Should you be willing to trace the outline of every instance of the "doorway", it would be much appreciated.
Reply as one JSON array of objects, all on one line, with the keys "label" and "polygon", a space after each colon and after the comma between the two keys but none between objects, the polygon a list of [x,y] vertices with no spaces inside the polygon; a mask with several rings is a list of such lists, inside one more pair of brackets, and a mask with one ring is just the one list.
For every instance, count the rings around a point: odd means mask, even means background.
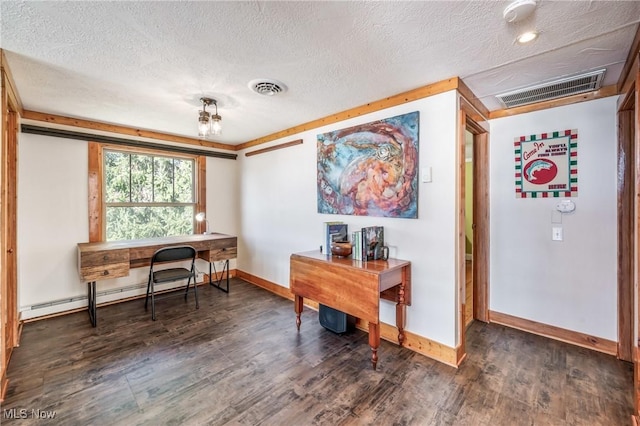
[{"label": "doorway", "polygon": [[465,302],[465,320],[464,325],[467,329],[474,319],[474,309],[473,296],[474,292],[473,279],[473,227],[474,222],[473,217],[473,188],[474,184],[473,165],[473,134],[467,129],[465,129]]},{"label": "doorway", "polygon": [[458,272],[459,318],[458,327],[460,340],[457,349],[457,358],[459,363],[466,354],[465,350],[466,328],[475,320],[489,322],[489,172],[489,133],[480,123],[486,120],[465,102],[461,102],[458,155],[459,174],[458,199],[460,216],[458,222]]}]

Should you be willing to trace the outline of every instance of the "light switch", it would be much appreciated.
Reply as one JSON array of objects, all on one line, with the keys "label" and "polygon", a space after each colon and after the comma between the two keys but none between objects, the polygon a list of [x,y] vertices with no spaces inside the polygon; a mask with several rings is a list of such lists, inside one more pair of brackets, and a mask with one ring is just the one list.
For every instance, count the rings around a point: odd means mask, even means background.
[{"label": "light switch", "polygon": [[432,180],[432,178],[431,167],[423,167],[421,170],[421,181],[424,183],[431,182]]},{"label": "light switch", "polygon": [[561,227],[553,227],[552,230],[552,240],[555,241],[563,241],[563,228]]}]

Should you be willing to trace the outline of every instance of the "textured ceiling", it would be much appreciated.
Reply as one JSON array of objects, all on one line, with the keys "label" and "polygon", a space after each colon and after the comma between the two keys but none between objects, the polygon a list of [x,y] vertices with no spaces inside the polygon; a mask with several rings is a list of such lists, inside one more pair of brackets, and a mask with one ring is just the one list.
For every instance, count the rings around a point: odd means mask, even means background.
[{"label": "textured ceiling", "polygon": [[[202,95],[217,98],[224,128],[222,135],[211,140],[231,144],[238,144],[399,93],[458,75],[491,111],[500,107],[493,95],[528,85],[606,66],[605,86],[616,82],[630,48],[640,20],[640,1],[539,1],[535,13],[522,23],[507,23],[501,16],[509,1],[354,2],[188,2],[119,1],[115,2],[21,2],[1,0],[1,46],[5,51],[24,109],[139,128],[197,138],[196,123]],[[289,91],[274,97],[261,96],[247,89],[248,82],[257,78],[273,78],[285,83]],[[528,46],[516,45],[514,40],[519,31],[532,27],[542,32],[540,38]]]}]

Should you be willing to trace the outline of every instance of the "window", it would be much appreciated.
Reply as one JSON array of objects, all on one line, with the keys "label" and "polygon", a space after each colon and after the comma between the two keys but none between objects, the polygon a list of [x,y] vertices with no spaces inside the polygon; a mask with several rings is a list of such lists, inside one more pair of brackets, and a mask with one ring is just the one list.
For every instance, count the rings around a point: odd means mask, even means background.
[{"label": "window", "polygon": [[194,218],[196,207],[196,158],[187,156],[173,156],[163,153],[152,153],[110,149],[103,149],[103,176],[104,228],[106,241],[124,240],[177,235],[194,234]]}]

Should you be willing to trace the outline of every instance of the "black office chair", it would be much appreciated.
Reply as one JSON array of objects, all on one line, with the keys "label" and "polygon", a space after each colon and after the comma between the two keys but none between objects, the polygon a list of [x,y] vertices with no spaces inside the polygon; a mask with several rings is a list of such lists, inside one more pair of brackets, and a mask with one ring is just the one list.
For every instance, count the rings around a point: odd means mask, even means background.
[{"label": "black office chair", "polygon": [[[190,246],[175,246],[160,249],[155,252],[151,260],[147,291],[145,301],[145,310],[147,310],[149,296],[151,297],[152,319],[156,321],[155,308],[155,296],[154,285],[186,279],[188,279],[184,296],[186,301],[192,278],[193,278],[193,285],[196,303],[196,309],[199,309],[196,281],[195,266],[196,250]],[[154,270],[158,263],[163,263],[180,261],[182,260],[191,260],[191,265],[190,269],[182,267],[159,270]]]}]

